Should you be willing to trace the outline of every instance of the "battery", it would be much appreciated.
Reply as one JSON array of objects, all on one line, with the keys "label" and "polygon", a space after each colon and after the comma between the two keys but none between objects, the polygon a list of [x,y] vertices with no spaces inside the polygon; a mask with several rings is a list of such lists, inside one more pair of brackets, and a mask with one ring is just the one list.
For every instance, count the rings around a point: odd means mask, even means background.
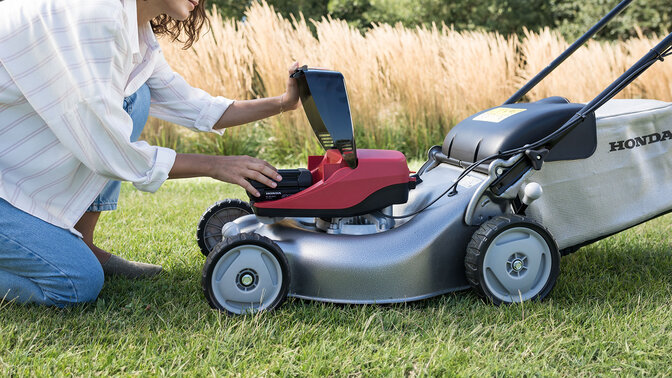
[{"label": "battery", "polygon": [[276,182],[277,186],[273,188],[267,186],[254,180],[249,180],[255,189],[260,193],[260,197],[255,197],[248,192],[248,197],[255,202],[260,202],[278,200],[290,196],[308,188],[312,185],[312,176],[310,170],[303,168],[296,169],[292,169],[278,170],[278,174],[282,175],[282,181]]}]

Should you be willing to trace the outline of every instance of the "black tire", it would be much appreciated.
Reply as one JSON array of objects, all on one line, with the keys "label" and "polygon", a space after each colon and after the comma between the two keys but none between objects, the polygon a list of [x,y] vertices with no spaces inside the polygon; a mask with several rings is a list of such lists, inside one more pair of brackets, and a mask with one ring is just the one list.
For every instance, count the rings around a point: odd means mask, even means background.
[{"label": "black tire", "polygon": [[[492,219],[486,222],[473,234],[465,255],[465,271],[468,282],[479,295],[496,305],[530,300],[542,300],[548,295],[554,286],[559,275],[560,255],[556,242],[546,228],[531,219],[517,215],[504,215]],[[530,289],[523,292],[514,288],[518,285],[526,287],[528,282],[532,282]],[[494,245],[495,240],[500,243]]]},{"label": "black tire", "polygon": [[226,199],[216,203],[206,210],[200,220],[197,229],[197,242],[202,254],[207,257],[212,249],[222,240],[221,228],[226,223],[234,220],[242,216],[252,214],[253,212],[250,206],[247,202],[237,199]]},{"label": "black tire", "polygon": [[206,299],[211,307],[231,315],[236,315],[266,311],[272,311],[281,305],[286,299],[290,283],[290,274],[288,260],[278,245],[270,239],[254,233],[243,233],[225,239],[216,246],[207,258],[203,268],[201,284]]}]

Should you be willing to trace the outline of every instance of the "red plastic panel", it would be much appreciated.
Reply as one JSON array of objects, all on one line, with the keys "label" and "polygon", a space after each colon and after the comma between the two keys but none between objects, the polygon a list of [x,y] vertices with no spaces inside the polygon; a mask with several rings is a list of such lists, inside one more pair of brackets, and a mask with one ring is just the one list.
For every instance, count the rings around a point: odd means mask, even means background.
[{"label": "red plastic panel", "polygon": [[338,150],[328,150],[323,157],[309,156],[308,167],[312,174],[314,183],[311,187],[289,197],[274,201],[255,203],[257,208],[300,209],[342,209],[351,207],[356,205],[378,190],[391,185],[406,183],[411,181],[405,156],[400,151],[382,150],[360,150],[356,151],[358,156],[358,166],[354,169],[349,168]]}]

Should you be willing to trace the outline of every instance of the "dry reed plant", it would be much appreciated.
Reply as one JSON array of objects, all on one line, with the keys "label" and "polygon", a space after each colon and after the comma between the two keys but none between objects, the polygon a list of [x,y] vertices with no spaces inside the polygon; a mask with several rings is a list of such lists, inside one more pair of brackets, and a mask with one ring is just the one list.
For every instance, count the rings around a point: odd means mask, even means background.
[{"label": "dry reed plant", "polygon": [[[187,51],[162,40],[162,46],[167,60],[188,82],[213,94],[239,99],[279,95],[284,92],[288,74],[287,67],[295,61],[314,67],[323,67],[341,71],[346,80],[359,147],[400,149],[410,155],[419,156],[431,145],[441,143],[444,135],[455,123],[475,112],[500,104],[527,80],[544,68],[569,45],[559,34],[547,29],[537,33],[526,31],[522,37],[476,32],[458,32],[444,25],[409,29],[401,25],[377,25],[363,35],[344,21],[327,18],[312,20],[283,18],[265,3],[254,3],[248,10],[244,21],[222,20],[213,7],[211,15],[213,29]],[[308,153],[320,153],[319,147],[301,110],[230,131],[224,138],[206,137],[188,137],[153,120],[149,129],[163,129],[162,137],[174,145],[184,144],[185,137],[196,141],[197,152],[224,153],[250,153],[268,156],[273,160],[283,162],[294,161]],[[589,101],[652,47],[658,39],[641,37],[618,43],[589,42],[528,95],[529,101],[559,94],[577,102]],[[665,64],[658,64],[622,93],[621,97],[672,100],[672,69]]]},{"label": "dry reed plant", "polygon": [[[563,96],[574,102],[586,102],[591,100],[626,70],[628,58],[621,44],[590,41],[585,46],[577,51],[550,75],[529,93],[529,100],[536,100],[551,96]],[[526,60],[526,64],[522,68],[519,84],[523,84],[544,68],[554,59],[562,53],[569,45],[560,34],[546,29],[538,33],[533,33],[526,30],[522,45],[522,53]],[[628,95],[633,90],[630,86],[621,96]]]},{"label": "dry reed plant", "polygon": [[[293,62],[297,61],[301,64],[308,63],[306,52],[314,51],[318,44],[303,18],[290,20],[280,17],[267,3],[256,3],[246,11],[246,21],[238,24],[244,35],[249,51],[253,54],[256,72],[259,83],[259,90],[263,91],[265,96],[279,96],[285,91],[289,74],[288,69]],[[312,132],[308,123],[301,111],[294,111],[271,119],[265,122],[269,136],[260,153],[273,155],[284,156],[286,161],[293,160],[304,155],[306,150],[311,151],[318,151],[315,138],[309,138],[305,136],[312,136]]]},{"label": "dry reed plant", "polygon": [[[672,101],[672,66],[671,68],[668,59],[664,63],[658,62],[633,83],[633,92],[630,97],[633,98],[645,98],[656,99],[664,101]],[[657,36],[653,36],[650,40],[645,38],[632,39],[624,42],[623,47],[628,56],[632,57],[632,63],[648,52],[661,38]]]}]

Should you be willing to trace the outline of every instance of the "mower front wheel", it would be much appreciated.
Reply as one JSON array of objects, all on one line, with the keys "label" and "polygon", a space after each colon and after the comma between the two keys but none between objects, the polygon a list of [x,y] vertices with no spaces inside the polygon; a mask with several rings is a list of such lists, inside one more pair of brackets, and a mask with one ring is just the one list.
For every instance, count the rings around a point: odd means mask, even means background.
[{"label": "mower front wheel", "polygon": [[226,199],[216,203],[206,210],[200,219],[197,230],[197,242],[202,254],[207,257],[216,245],[222,241],[222,227],[227,223],[246,215],[252,214],[253,212],[250,206],[247,202],[237,199]]},{"label": "mower front wheel", "polygon": [[269,239],[254,233],[243,233],[225,239],[215,247],[206,260],[202,275],[202,287],[206,298],[211,307],[230,314],[238,314],[255,313],[263,311],[270,311],[280,306],[286,298],[289,289],[290,277],[289,265],[286,257],[278,245]]},{"label": "mower front wheel", "polygon": [[554,286],[559,273],[560,255],[556,242],[548,231],[540,224],[528,218],[517,215],[504,215],[492,219],[484,223],[473,235],[466,252],[465,259],[466,278],[478,294],[495,304],[510,303],[532,300],[541,300],[547,296]]}]

